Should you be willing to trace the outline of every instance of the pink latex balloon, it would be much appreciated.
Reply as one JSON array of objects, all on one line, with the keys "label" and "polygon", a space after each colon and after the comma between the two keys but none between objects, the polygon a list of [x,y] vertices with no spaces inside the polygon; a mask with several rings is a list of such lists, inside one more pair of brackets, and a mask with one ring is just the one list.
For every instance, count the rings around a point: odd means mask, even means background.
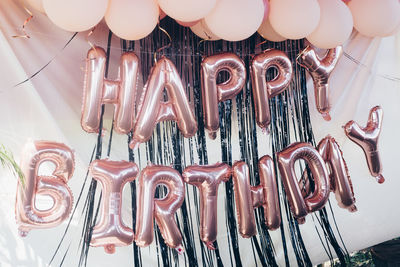
[{"label": "pink latex balloon", "polygon": [[355,205],[355,201],[353,189],[348,169],[341,150],[334,138],[328,135],[319,142],[318,146],[318,150],[324,160],[329,167],[330,172],[329,177],[330,177],[331,189],[334,193],[339,206],[342,208],[345,208],[354,213],[357,209]]},{"label": "pink latex balloon", "polygon": [[329,79],[332,72],[335,68],[339,59],[343,52],[341,45],[333,49],[329,49],[324,58],[319,58],[314,50],[310,45],[301,52],[298,58],[299,64],[305,68],[309,73],[313,80],[314,84],[315,99],[318,112],[322,114],[323,118],[328,121],[332,120],[329,114],[331,108],[329,98]]},{"label": "pink latex balloon", "polygon": [[400,22],[400,2],[397,0],[351,0],[348,4],[352,14],[354,22],[354,27],[357,31],[363,35],[370,37],[381,37],[388,36],[396,27]]},{"label": "pink latex balloon", "polygon": [[352,15],[349,9],[345,3],[341,0],[318,0],[320,7],[321,14],[318,26],[311,34],[307,36],[307,40],[315,46],[319,48],[326,49],[331,49],[343,44],[347,41],[351,34],[353,29],[353,20]]},{"label": "pink latex balloon", "polygon": [[[223,53],[207,57],[201,62],[202,91],[202,95],[204,119],[205,128],[209,131],[209,135],[211,139],[215,139],[219,128],[219,118],[218,103],[231,99],[241,91],[246,81],[246,70],[243,61],[236,55],[232,53]],[[217,78],[220,71],[225,71],[229,73],[229,79],[221,84],[217,84]]]},{"label": "pink latex balloon", "polygon": [[270,0],[270,6],[269,19],[273,28],[279,35],[288,39],[301,39],[312,33],[318,25],[320,18],[320,8],[317,0],[303,0],[299,1],[289,0]]},{"label": "pink latex balloon", "polygon": [[100,183],[102,192],[101,215],[99,222],[94,226],[90,245],[96,247],[103,246],[107,253],[115,253],[115,246],[126,246],[133,242],[134,236],[133,230],[127,226],[122,221],[121,213],[122,201],[122,192],[125,184],[134,180],[138,173],[138,169],[135,163],[123,161],[99,160],[95,160],[90,165],[89,171],[91,176]]},{"label": "pink latex balloon", "polygon": [[[254,57],[251,66],[252,87],[256,118],[257,123],[261,128],[265,129],[269,126],[271,118],[270,119],[269,99],[283,92],[289,85],[292,78],[292,65],[290,60],[284,52],[274,49],[270,49]],[[269,68],[275,68],[278,72],[275,78],[269,81],[266,81],[266,73]]]},{"label": "pink latex balloon", "polygon": [[[176,249],[179,253],[183,253],[182,241],[182,237],[174,219],[176,211],[180,208],[184,200],[185,194],[183,181],[181,175],[175,170],[169,167],[155,165],[144,168],[140,176],[138,182],[138,196],[136,220],[136,244],[141,247],[149,246],[153,241],[154,223],[154,217],[166,244],[170,247]],[[162,199],[156,199],[154,194],[158,185],[163,185],[168,188],[168,193]]]},{"label": "pink latex balloon", "polygon": [[[129,146],[134,149],[140,144],[149,140],[157,123],[161,121],[172,120],[176,121],[179,129],[186,138],[191,137],[197,132],[197,122],[194,115],[186,95],[185,89],[178,72],[173,62],[165,57],[162,57],[151,70],[150,76],[141,95],[138,111],[136,124],[134,128],[133,138]],[[164,92],[165,87],[168,96],[168,100],[163,102]]]},{"label": "pink latex balloon", "polygon": [[175,21],[182,26],[187,27],[191,27],[195,25],[201,21],[199,20],[189,22],[185,22],[177,20]]},{"label": "pink latex balloon", "polygon": [[115,106],[114,121],[114,129],[117,133],[126,134],[132,130],[135,116],[135,105],[138,69],[138,58],[133,52],[124,53],[121,57],[120,61],[119,78],[115,81],[104,78],[106,63],[106,55],[105,50],[99,47],[95,47],[88,51],[85,74],[84,89],[84,93],[82,107],[81,125],[84,130],[90,133],[98,132],[99,128],[102,104],[112,104]]},{"label": "pink latex balloon", "polygon": [[[34,141],[26,144],[22,152],[21,169],[25,177],[25,184],[18,183],[15,211],[16,215],[16,221],[19,227],[19,234],[24,237],[32,229],[41,229],[55,227],[67,219],[71,211],[73,203],[73,197],[70,189],[66,184],[72,176],[74,171],[74,155],[71,149],[64,144],[47,141]],[[52,198],[53,203],[52,207],[46,210],[40,210],[35,207],[36,195],[46,195]],[[39,166],[45,162],[50,162],[55,165],[55,169],[51,175],[42,176],[38,174]]]},{"label": "pink latex balloon", "polygon": [[382,174],[382,170],[383,170],[378,147],[378,143],[382,125],[383,115],[383,111],[380,106],[376,106],[370,110],[368,121],[366,127],[362,128],[359,125],[359,124],[353,121],[349,121],[344,127],[345,132],[348,138],[354,142],[362,148],[364,152],[368,165],[369,170],[372,176],[374,176],[379,183],[383,183],[385,180]]},{"label": "pink latex balloon", "polygon": [[266,20],[268,18],[269,12],[269,0],[263,0],[264,8],[264,15],[263,20]]},{"label": "pink latex balloon", "polygon": [[201,166],[194,165],[186,168],[183,173],[183,176],[186,183],[196,186],[200,192],[200,239],[206,244],[209,249],[215,249],[212,243],[216,240],[217,234],[217,208],[218,188],[220,183],[229,180],[231,173],[231,168],[226,164],[222,163],[218,163],[213,165]]},{"label": "pink latex balloon", "polygon": [[270,230],[274,230],[280,227],[281,219],[279,205],[279,200],[272,158],[268,156],[265,156],[259,160],[260,180],[260,184],[257,186],[250,186],[250,178],[249,169],[246,163],[242,161],[237,162],[232,166],[235,197],[239,229],[241,235],[246,238],[253,236],[257,233],[253,209],[259,207],[263,207],[264,209],[265,223]]},{"label": "pink latex balloon", "polygon": [[195,34],[199,37],[205,40],[211,41],[221,39],[212,32],[211,31],[205,23],[203,19],[193,26],[190,27],[190,28],[194,34]]},{"label": "pink latex balloon", "polygon": [[[328,199],[330,191],[330,184],[325,163],[321,156],[315,148],[306,143],[299,143],[297,142],[292,144],[282,151],[277,153],[278,165],[281,176],[290,206],[294,216],[301,223],[305,223],[305,216],[309,213],[316,211],[324,207]],[[300,159],[303,159],[308,165],[314,178],[315,190],[311,195],[304,199],[301,192],[295,172],[294,167],[295,162]]]}]

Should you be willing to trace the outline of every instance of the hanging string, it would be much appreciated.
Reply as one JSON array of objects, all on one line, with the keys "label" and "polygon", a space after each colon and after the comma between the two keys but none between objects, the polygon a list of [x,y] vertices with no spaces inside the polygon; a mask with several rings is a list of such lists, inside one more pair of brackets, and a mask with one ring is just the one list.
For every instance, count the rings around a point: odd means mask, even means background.
[{"label": "hanging string", "polygon": [[25,20],[22,26],[22,29],[23,35],[13,35],[12,38],[25,38],[29,39],[31,37],[26,33],[26,29],[25,31],[26,26],[30,21],[33,17],[33,15],[31,11],[26,7],[24,5],[24,10],[28,13],[29,17]]}]

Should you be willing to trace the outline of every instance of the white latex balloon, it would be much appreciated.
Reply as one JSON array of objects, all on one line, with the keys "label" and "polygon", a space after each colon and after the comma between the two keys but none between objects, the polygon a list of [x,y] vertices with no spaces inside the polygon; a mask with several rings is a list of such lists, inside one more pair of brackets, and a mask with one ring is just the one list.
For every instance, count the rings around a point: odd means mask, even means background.
[{"label": "white latex balloon", "polygon": [[400,21],[400,2],[397,0],[351,0],[348,4],[353,16],[354,23],[354,27],[362,34],[369,37],[374,37],[379,36],[381,37],[389,35],[396,27]]},{"label": "white latex balloon", "polygon": [[184,22],[190,22],[198,20],[204,18],[214,7],[216,3],[216,0],[158,0],[161,9],[169,16],[177,20]]},{"label": "white latex balloon", "polygon": [[136,40],[144,38],[151,33],[157,24],[159,15],[159,8],[156,0],[111,0],[105,16],[106,23],[112,32],[121,38],[128,40]]},{"label": "white latex balloon", "polygon": [[196,25],[190,27],[190,28],[194,34],[195,34],[201,38],[207,40],[217,40],[221,39],[213,33],[211,31],[204,22],[204,20],[200,20]]},{"label": "white latex balloon", "polygon": [[204,18],[205,23],[212,32],[221,38],[230,41],[239,41],[248,38],[257,31],[262,22],[264,15],[264,7],[263,0],[218,0],[216,5],[209,15]]},{"label": "white latex balloon", "polygon": [[349,9],[345,3],[341,0],[318,0],[320,7],[321,14],[319,23],[317,27],[307,38],[310,43],[317,47],[327,49],[335,48],[337,46],[341,45],[349,38],[353,28],[353,22],[352,15]]},{"label": "white latex balloon", "polygon": [[314,31],[318,25],[320,17],[320,8],[317,0],[270,0],[270,12],[269,16],[270,22],[274,30],[280,35],[289,39],[300,39],[306,37]]},{"label": "white latex balloon", "polygon": [[280,42],[286,40],[286,38],[280,35],[273,29],[271,25],[268,16],[262,23],[259,29],[258,28],[258,32],[264,39],[275,42]]},{"label": "white latex balloon", "polygon": [[25,0],[25,1],[29,6],[42,13],[46,13],[45,12],[43,5],[43,0]]},{"label": "white latex balloon", "polygon": [[78,32],[88,30],[98,24],[103,17],[106,11],[108,3],[108,0],[43,0],[43,6],[46,13],[50,20],[59,27],[65,30],[74,32]]}]

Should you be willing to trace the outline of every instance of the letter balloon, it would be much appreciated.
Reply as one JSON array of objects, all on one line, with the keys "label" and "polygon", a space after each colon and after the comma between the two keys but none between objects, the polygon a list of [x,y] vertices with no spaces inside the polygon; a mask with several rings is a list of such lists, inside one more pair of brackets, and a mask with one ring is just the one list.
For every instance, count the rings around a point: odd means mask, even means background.
[{"label": "letter balloon", "polygon": [[120,61],[119,78],[114,81],[105,78],[106,60],[106,54],[103,48],[97,47],[90,49],[87,56],[84,86],[84,93],[82,107],[81,127],[87,132],[92,133],[97,133],[99,129],[101,113],[101,106],[104,104],[112,104],[115,106],[114,121],[114,130],[121,134],[127,134],[132,130],[135,116],[135,106],[138,69],[138,57],[132,52],[124,53],[121,57]]},{"label": "letter balloon", "polygon": [[375,177],[378,183],[383,183],[385,180],[382,174],[383,169],[379,153],[378,144],[380,134],[382,125],[383,115],[383,110],[380,106],[376,106],[370,110],[368,121],[366,127],[363,128],[359,126],[359,124],[353,121],[349,121],[344,127],[347,137],[361,147],[364,152],[371,175]]},{"label": "letter balloon", "polygon": [[272,158],[268,156],[263,156],[259,162],[260,184],[257,186],[250,186],[250,177],[248,165],[242,161],[236,162],[233,166],[233,176],[235,197],[239,229],[241,235],[246,238],[256,235],[257,232],[253,210],[258,207],[263,207],[264,211],[265,223],[270,230],[274,230],[280,227],[281,221],[278,192]]},{"label": "letter balloon", "polygon": [[216,240],[217,234],[217,208],[218,188],[220,183],[229,180],[231,173],[231,168],[226,164],[222,163],[218,163],[213,165],[201,166],[194,165],[186,168],[183,173],[183,176],[186,183],[196,186],[200,192],[200,239],[206,244],[209,249],[215,249],[212,243]]},{"label": "letter balloon", "polygon": [[[194,115],[192,111],[182,82],[178,72],[173,62],[165,57],[162,57],[152,69],[149,79],[146,84],[143,92],[141,96],[138,111],[136,124],[134,128],[133,138],[130,144],[131,149],[136,148],[138,144],[148,141],[151,137],[156,124],[161,121],[171,120],[176,121],[179,129],[186,138],[191,137],[197,132],[197,123]],[[168,100],[164,101],[164,87],[168,96]]]},{"label": "letter balloon", "polygon": [[94,226],[90,245],[96,247],[103,246],[107,253],[115,253],[115,246],[126,246],[133,242],[134,236],[133,230],[127,226],[122,221],[121,213],[122,201],[122,192],[125,184],[134,180],[138,173],[138,169],[135,163],[123,161],[99,160],[95,160],[90,165],[90,173],[94,179],[100,183],[102,191],[101,214],[100,221]]},{"label": "letter balloon", "polygon": [[313,80],[314,84],[314,88],[316,105],[318,112],[322,114],[323,118],[328,121],[332,119],[329,114],[331,108],[330,104],[329,95],[329,79],[332,72],[336,66],[338,61],[341,56],[343,51],[342,46],[338,46],[332,49],[329,49],[324,58],[320,59],[317,55],[314,49],[310,45],[302,51],[298,57],[298,61],[300,65],[304,67],[309,73]]},{"label": "letter balloon", "polygon": [[[41,229],[54,227],[62,223],[69,215],[71,211],[73,202],[73,197],[70,189],[66,184],[72,176],[74,171],[74,155],[71,149],[64,144],[47,141],[34,141],[26,144],[23,150],[21,164],[21,169],[25,177],[25,184],[18,183],[16,203],[15,207],[16,221],[19,227],[19,234],[24,237],[32,229]],[[37,195],[49,196],[53,201],[52,206],[46,210],[38,209],[35,204]],[[39,175],[39,168],[44,162],[49,162],[55,165],[54,170],[51,175]]]},{"label": "letter balloon", "polygon": [[[175,248],[181,254],[184,250],[182,244],[182,237],[178,227],[174,219],[176,211],[180,208],[184,200],[185,194],[183,181],[181,175],[174,169],[165,166],[153,165],[145,168],[140,175],[138,182],[138,195],[136,221],[136,244],[142,248],[151,244],[153,240],[154,217],[166,244],[170,247]],[[155,198],[156,189],[159,185],[163,185],[168,189],[168,193],[162,198]]]},{"label": "letter balloon", "polygon": [[[287,197],[294,217],[298,219],[299,223],[304,223],[305,221],[304,217],[309,213],[322,209],[328,200],[330,189],[330,182],[329,182],[327,169],[324,161],[316,149],[309,144],[296,142],[292,144],[277,154],[279,168]],[[299,186],[294,167],[295,162],[300,159],[303,159],[308,165],[314,178],[315,190],[310,196],[303,198],[302,193]]]},{"label": "letter balloon", "polygon": [[[274,49],[270,49],[265,51],[265,52],[254,57],[251,67],[252,87],[256,118],[256,122],[262,129],[266,129],[269,125],[271,120],[269,105],[269,99],[283,92],[289,85],[292,78],[292,65],[290,60],[284,52]],[[266,74],[269,68],[275,68],[278,73],[272,80],[266,82]]]},{"label": "letter balloon", "polygon": [[[201,62],[202,92],[202,96],[204,120],[205,127],[209,132],[210,139],[215,139],[219,128],[219,116],[218,103],[231,99],[241,91],[246,81],[246,70],[243,61],[236,55],[232,53],[223,53],[207,57]],[[229,76],[228,80],[219,84],[217,82],[218,74],[222,71],[228,72]]]}]

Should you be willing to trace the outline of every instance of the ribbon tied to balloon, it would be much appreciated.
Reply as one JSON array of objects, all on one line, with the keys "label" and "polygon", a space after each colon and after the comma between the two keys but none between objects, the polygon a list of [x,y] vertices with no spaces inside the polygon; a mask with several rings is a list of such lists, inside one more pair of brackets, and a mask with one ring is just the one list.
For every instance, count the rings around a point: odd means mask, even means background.
[{"label": "ribbon tied to balloon", "polygon": [[[25,177],[25,184],[18,183],[16,203],[15,207],[16,219],[19,229],[20,236],[26,236],[31,229],[41,229],[55,227],[64,221],[69,215],[72,209],[73,197],[70,188],[66,185],[74,171],[74,155],[71,149],[64,144],[47,141],[34,141],[26,144],[23,149],[21,164],[20,165]],[[50,208],[46,209],[38,209],[36,206],[36,199],[38,195],[49,196],[53,202]],[[55,167],[51,175],[42,175],[38,173],[41,165],[46,162],[53,163]]]},{"label": "ribbon tied to balloon", "polygon": [[364,152],[367,162],[369,170],[372,176],[375,177],[378,183],[383,183],[385,180],[382,174],[383,169],[378,147],[379,136],[381,132],[383,117],[383,109],[379,106],[374,106],[370,111],[366,127],[362,128],[357,122],[353,121],[349,121],[344,127],[345,133],[349,139],[361,147]]},{"label": "ribbon tied to balloon", "polygon": [[328,121],[332,119],[329,114],[331,107],[329,98],[329,80],[330,76],[343,52],[342,46],[338,46],[335,48],[328,50],[325,56],[321,59],[317,54],[314,48],[308,46],[300,53],[297,59],[300,65],[304,67],[309,73],[313,80],[314,86],[314,90],[316,105],[318,112],[322,114],[323,118]]}]

